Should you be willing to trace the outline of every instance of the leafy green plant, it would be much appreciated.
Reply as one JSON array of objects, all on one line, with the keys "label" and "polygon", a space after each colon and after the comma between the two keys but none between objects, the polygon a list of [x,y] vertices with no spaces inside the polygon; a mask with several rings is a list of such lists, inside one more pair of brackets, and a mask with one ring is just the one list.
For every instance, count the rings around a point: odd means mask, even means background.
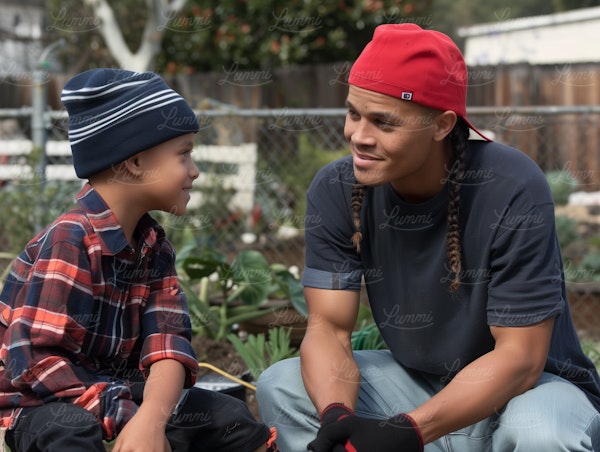
[{"label": "leafy green plant", "polygon": [[[296,200],[294,208],[294,212],[296,216],[303,216],[305,212],[305,193],[311,182],[318,170],[327,164],[344,156],[348,155],[348,149],[332,150],[321,148],[312,143],[307,134],[301,134],[298,138],[298,144],[297,151],[292,158],[282,161],[281,173],[283,178],[283,182],[287,188],[291,193],[291,197]],[[302,166],[302,171],[296,170]]]},{"label": "leafy green plant", "polygon": [[10,252],[20,252],[30,239],[42,228],[50,223],[61,214],[66,212],[75,206],[74,198],[81,187],[81,182],[73,181],[60,181],[50,180],[44,182],[40,179],[33,178],[10,184],[0,189],[0,216],[2,220],[0,224],[0,237],[4,237],[10,245]]},{"label": "leafy green plant", "polygon": [[590,359],[597,369],[600,371],[600,343],[592,341],[587,340],[582,342],[582,348],[584,352]]},{"label": "leafy green plant", "polygon": [[554,202],[558,205],[564,205],[568,203],[569,195],[577,189],[578,183],[577,179],[572,176],[571,173],[565,170],[560,170],[556,171],[553,171],[546,173],[546,179],[549,185]]},{"label": "leafy green plant", "polygon": [[191,248],[183,250],[184,257],[180,267],[180,283],[187,295],[190,313],[192,317],[192,327],[195,334],[203,334],[215,339],[224,339],[235,324],[250,320],[267,314],[264,306],[270,298],[282,298],[287,300],[300,312],[306,315],[306,308],[301,283],[287,270],[279,264],[269,265],[263,254],[255,250],[241,250],[232,262],[228,264],[226,255],[209,247],[198,250]]},{"label": "leafy green plant", "polygon": [[5,267],[0,267],[0,290],[1,292],[5,282],[11,269],[11,264],[13,260],[18,256],[13,253],[0,252],[0,261],[8,262]]},{"label": "leafy green plant", "polygon": [[259,375],[269,366],[281,360],[293,357],[298,356],[298,350],[290,345],[291,328],[278,327],[269,329],[267,340],[264,333],[248,335],[244,342],[237,335],[229,333],[227,337],[234,347],[248,368],[254,380],[258,379]]},{"label": "leafy green plant", "polygon": [[573,219],[565,215],[557,215],[555,219],[557,235],[559,240],[559,244],[561,249],[565,249],[568,245],[581,238],[581,236],[577,230],[577,222]]},{"label": "leafy green plant", "polygon": [[381,336],[380,332],[375,323],[370,323],[355,331],[351,335],[352,350],[375,350],[386,349],[387,347]]},{"label": "leafy green plant", "polygon": [[591,282],[600,282],[600,250],[592,250],[585,254],[578,266],[578,274],[583,275],[587,275],[586,281]]}]

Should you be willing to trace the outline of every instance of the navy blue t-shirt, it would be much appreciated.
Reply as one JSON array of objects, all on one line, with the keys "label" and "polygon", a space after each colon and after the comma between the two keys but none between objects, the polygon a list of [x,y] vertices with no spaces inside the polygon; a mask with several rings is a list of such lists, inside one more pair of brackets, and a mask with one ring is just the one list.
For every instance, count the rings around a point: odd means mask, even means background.
[{"label": "navy blue t-shirt", "polygon": [[470,140],[467,155],[467,172],[460,191],[460,232],[462,247],[461,285],[456,293],[448,290],[453,277],[448,265],[446,241],[449,181],[437,195],[423,203],[413,204],[404,202],[389,184],[367,188],[361,212],[361,254],[357,253],[350,239],[354,232],[350,203],[354,177],[351,157],[343,158],[326,166],[317,174],[307,194],[305,233],[307,252],[303,280],[304,286],[328,289],[359,290],[363,277],[374,319],[386,343],[396,360],[406,367],[449,379],[471,362],[494,348],[494,342],[489,326],[527,326],[554,317],[555,323],[546,370],[572,381],[584,390],[596,408],[600,410],[600,379],[593,364],[582,351],[572,321],[567,300],[561,255],[555,229],[554,204],[544,174],[530,158],[520,151],[498,143]]}]

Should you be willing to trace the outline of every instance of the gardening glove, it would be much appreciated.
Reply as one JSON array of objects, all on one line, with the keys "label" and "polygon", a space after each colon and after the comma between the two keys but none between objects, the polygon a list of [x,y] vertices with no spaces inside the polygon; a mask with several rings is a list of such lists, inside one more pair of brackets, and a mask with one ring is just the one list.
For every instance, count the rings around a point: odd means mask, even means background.
[{"label": "gardening glove", "polygon": [[321,428],[325,426],[341,419],[345,417],[355,415],[355,412],[353,410],[341,403],[332,403],[325,408],[321,414],[320,418]]},{"label": "gardening glove", "polygon": [[327,407],[321,417],[322,425],[315,439],[307,446],[308,450],[315,452],[371,452],[375,450],[379,452],[423,452],[423,442],[418,428],[410,416],[406,414],[400,414],[386,420],[370,419],[358,417],[351,410],[342,406],[347,412],[343,413],[339,404]]},{"label": "gardening glove", "polygon": [[[345,417],[355,415],[355,412],[351,409],[347,407],[342,403],[332,403],[323,410],[320,416],[321,427],[317,435],[317,439],[321,433],[322,429],[327,425],[331,424]],[[331,450],[334,452],[345,452],[345,446],[339,445]],[[310,450],[311,446],[314,442],[312,443],[306,447]]]}]

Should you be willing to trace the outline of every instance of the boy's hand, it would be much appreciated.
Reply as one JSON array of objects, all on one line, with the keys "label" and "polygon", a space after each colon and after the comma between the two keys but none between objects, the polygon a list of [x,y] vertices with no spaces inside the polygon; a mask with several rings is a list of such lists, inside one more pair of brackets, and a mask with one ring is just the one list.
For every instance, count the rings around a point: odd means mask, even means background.
[{"label": "boy's hand", "polygon": [[144,388],[143,401],[136,413],[121,431],[117,438],[113,452],[172,452],[165,435],[166,425],[180,397],[185,377],[185,370],[179,362],[169,359],[165,359],[156,362],[151,366],[149,375]]},{"label": "boy's hand", "polygon": [[134,417],[127,423],[118,436],[112,450],[114,452],[172,452],[170,445],[165,435],[165,425],[161,425],[161,421],[156,420],[156,417],[151,415],[140,408]]}]

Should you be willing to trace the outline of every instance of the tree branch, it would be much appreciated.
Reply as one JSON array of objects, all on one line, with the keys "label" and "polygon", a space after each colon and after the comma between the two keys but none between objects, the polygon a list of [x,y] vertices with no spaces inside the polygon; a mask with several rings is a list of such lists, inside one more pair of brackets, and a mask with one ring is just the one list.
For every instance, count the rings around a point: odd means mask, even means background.
[{"label": "tree branch", "polygon": [[148,17],[144,27],[141,44],[136,53],[131,51],[126,42],[116,19],[112,8],[106,0],[84,0],[85,4],[90,6],[101,22],[100,31],[111,54],[122,68],[140,72],[150,69],[155,57],[160,51],[160,46],[165,28],[172,19],[183,7],[187,0],[146,0],[146,5],[148,9]]}]

